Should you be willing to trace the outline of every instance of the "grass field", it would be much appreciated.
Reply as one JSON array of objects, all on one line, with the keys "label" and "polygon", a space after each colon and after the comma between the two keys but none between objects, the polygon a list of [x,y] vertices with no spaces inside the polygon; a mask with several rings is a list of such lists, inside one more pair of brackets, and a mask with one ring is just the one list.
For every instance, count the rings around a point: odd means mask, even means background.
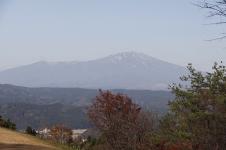
[{"label": "grass field", "polygon": [[60,150],[61,148],[60,149],[52,145],[47,142],[32,136],[31,136],[21,133],[9,130],[1,128],[0,129],[0,149],[3,150]]}]

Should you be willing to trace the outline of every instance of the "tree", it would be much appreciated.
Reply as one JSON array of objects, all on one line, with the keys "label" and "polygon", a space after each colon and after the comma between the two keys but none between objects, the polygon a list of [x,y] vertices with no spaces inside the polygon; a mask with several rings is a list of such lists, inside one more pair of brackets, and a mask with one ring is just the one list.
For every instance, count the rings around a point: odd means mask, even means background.
[{"label": "tree", "polygon": [[[226,0],[200,0],[202,1],[198,4],[197,5],[202,8],[205,9],[207,9],[209,14],[208,17],[218,17],[220,21],[212,23],[212,24],[221,25],[226,24]],[[217,40],[226,38],[226,33],[221,33],[223,34],[219,37],[212,40]]]},{"label": "tree", "polygon": [[102,135],[106,141],[109,146],[109,149],[118,150],[139,150],[148,149],[149,145],[149,137],[148,137],[151,133],[153,125],[148,116],[143,113],[140,106],[132,102],[132,101],[128,96],[120,94],[114,94],[109,91],[104,92],[100,90],[100,92],[93,103],[90,107],[88,111],[88,115],[93,124],[101,131]]},{"label": "tree", "polygon": [[192,149],[197,150],[220,150],[225,149],[226,145],[226,79],[226,71],[225,66],[215,63],[213,67],[213,73],[203,73],[196,70],[190,64],[188,67],[189,72],[190,72],[188,76],[184,76],[180,79],[186,82],[186,85],[182,86],[181,84],[173,84],[171,88],[176,97],[174,101],[170,102],[170,111],[168,115],[164,118],[161,124],[162,128],[162,132],[165,136],[167,140],[170,140],[175,143],[179,141],[179,143],[189,143],[192,145]]},{"label": "tree", "polygon": [[[219,16],[222,17],[226,17],[226,0],[201,0],[201,3],[198,5],[202,8],[210,10],[209,11],[209,17]],[[217,23],[221,24],[225,24],[226,22],[224,21],[222,21]]]},{"label": "tree", "polygon": [[71,129],[66,127],[63,125],[57,125],[53,126],[50,130],[50,134],[52,138],[52,140],[53,140],[62,144],[68,144],[72,142],[72,131]]},{"label": "tree", "polygon": [[26,133],[31,135],[36,136],[37,134],[36,130],[35,129],[31,129],[33,128],[29,126],[26,128]]},{"label": "tree", "polygon": [[6,120],[1,117],[3,116],[0,116],[0,127],[8,128],[9,129],[16,130],[16,124],[10,121],[10,119],[8,119]]}]

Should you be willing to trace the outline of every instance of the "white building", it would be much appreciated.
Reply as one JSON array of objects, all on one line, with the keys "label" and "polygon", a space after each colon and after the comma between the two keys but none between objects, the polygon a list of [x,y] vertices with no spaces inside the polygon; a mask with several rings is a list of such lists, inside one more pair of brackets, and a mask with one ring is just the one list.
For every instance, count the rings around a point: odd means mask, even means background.
[{"label": "white building", "polygon": [[85,132],[88,130],[86,129],[76,129],[72,130],[72,138],[75,139],[76,139]]}]

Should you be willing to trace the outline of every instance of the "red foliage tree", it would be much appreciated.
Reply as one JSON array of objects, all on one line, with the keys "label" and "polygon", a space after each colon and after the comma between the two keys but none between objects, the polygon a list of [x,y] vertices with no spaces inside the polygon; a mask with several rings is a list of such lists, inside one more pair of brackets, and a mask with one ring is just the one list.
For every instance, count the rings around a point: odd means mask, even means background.
[{"label": "red foliage tree", "polygon": [[108,145],[114,150],[142,150],[149,146],[149,142],[147,137],[150,133],[152,125],[150,119],[141,111],[141,107],[133,102],[128,96],[120,94],[114,94],[109,91],[104,92],[100,90],[100,94],[96,98],[94,102],[89,109],[88,113],[89,117],[95,126],[100,130]]},{"label": "red foliage tree", "polygon": [[52,139],[53,140],[62,144],[66,144],[71,142],[72,140],[72,131],[71,129],[66,127],[63,125],[57,125],[53,126],[50,130],[50,134]]}]

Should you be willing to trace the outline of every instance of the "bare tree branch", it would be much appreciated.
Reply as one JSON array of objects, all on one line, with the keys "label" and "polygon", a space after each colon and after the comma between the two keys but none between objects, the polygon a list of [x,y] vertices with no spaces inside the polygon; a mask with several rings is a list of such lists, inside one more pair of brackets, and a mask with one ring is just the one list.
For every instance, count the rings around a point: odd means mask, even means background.
[{"label": "bare tree branch", "polygon": [[[208,10],[208,16],[206,17],[219,17],[220,19],[220,21],[208,24],[209,25],[222,25],[226,24],[226,0],[202,0],[198,3],[194,4],[196,6],[200,7],[200,8]],[[207,40],[205,41],[212,41],[225,39],[226,37],[225,33],[223,33],[223,36],[219,36],[219,37],[213,39]]]}]

